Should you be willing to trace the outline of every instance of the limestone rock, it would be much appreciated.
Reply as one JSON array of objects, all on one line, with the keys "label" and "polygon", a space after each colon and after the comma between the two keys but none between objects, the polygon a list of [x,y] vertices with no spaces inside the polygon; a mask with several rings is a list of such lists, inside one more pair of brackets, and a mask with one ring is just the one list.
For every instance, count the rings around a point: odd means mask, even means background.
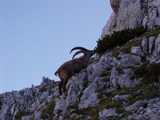
[{"label": "limestone rock", "polygon": [[110,117],[114,117],[119,115],[116,113],[114,108],[109,108],[111,109],[104,109],[99,112],[99,120],[105,120]]},{"label": "limestone rock", "polygon": [[23,120],[29,120],[31,118],[28,114],[27,116],[23,116],[22,119]]},{"label": "limestone rock", "polygon": [[120,4],[122,0],[110,0],[110,3],[112,8],[115,13],[119,12],[118,11],[119,6],[120,8]]},{"label": "limestone rock", "polygon": [[152,54],[153,52],[155,41],[155,36],[153,36],[149,38],[149,54]]},{"label": "limestone rock", "polygon": [[80,108],[85,108],[93,106],[97,106],[98,105],[98,101],[97,94],[99,94],[94,91],[98,89],[98,88],[102,88],[103,83],[101,82],[99,77],[95,78],[95,80],[91,83],[93,84],[91,84],[85,89],[83,94],[81,98],[80,99],[79,108],[82,109]]},{"label": "limestone rock", "polygon": [[66,103],[65,99],[61,98],[57,98],[56,100],[55,98],[55,102],[54,113],[55,114],[59,111],[57,110],[62,110],[66,109]]},{"label": "limestone rock", "polygon": [[[83,72],[79,74],[80,75],[76,77],[72,77],[73,82],[72,80],[72,82],[67,84],[68,88],[69,86],[68,95],[66,99],[66,106],[72,105],[79,101],[79,96],[82,92],[84,88],[85,90],[85,86],[84,85],[88,83],[87,79],[87,75],[86,72]],[[82,80],[79,80],[80,79]]]},{"label": "limestone rock", "polygon": [[145,37],[142,41],[141,45],[143,49],[143,51],[146,55],[148,52],[149,46],[148,41],[147,37],[146,39]]},{"label": "limestone rock", "polygon": [[139,80],[134,79],[136,80],[133,80],[131,78],[132,74],[133,74],[131,69],[125,69],[123,70],[120,68],[123,73],[121,75],[115,67],[111,70],[110,82],[111,86],[113,86],[115,88],[126,88],[134,86],[139,83]]},{"label": "limestone rock", "polygon": [[147,102],[143,101],[137,101],[137,102],[130,106],[126,108],[126,111],[134,113],[137,112],[140,107],[146,107],[147,106]]},{"label": "limestone rock", "polygon": [[107,23],[104,27],[102,31],[101,38],[105,37],[105,35],[109,35],[110,34],[114,31],[119,31],[125,28],[135,28],[142,25],[144,26],[147,25],[149,29],[153,28],[154,25],[160,25],[160,4],[159,0],[144,0],[142,1],[138,0],[110,0],[111,6],[114,12],[111,16],[107,22]]},{"label": "limestone rock", "polygon": [[124,100],[128,100],[126,99],[131,95],[116,95],[113,99],[112,97],[112,101]]},{"label": "limestone rock", "polygon": [[134,66],[139,63],[141,62],[141,57],[139,56],[127,54],[124,54],[117,56],[122,58],[121,59],[118,65],[120,67],[127,67]]},{"label": "limestone rock", "polygon": [[160,33],[156,39],[155,43],[155,47],[157,54],[159,54],[160,56]]},{"label": "limestone rock", "polygon": [[111,84],[114,88],[118,88],[117,81],[119,74],[115,67],[114,67],[111,72],[110,80]]},{"label": "limestone rock", "polygon": [[142,51],[140,46],[133,46],[131,49],[131,53],[133,53],[137,55],[143,56],[144,55]]},{"label": "limestone rock", "polygon": [[117,17],[115,13],[113,12],[110,17],[110,18],[107,22],[105,26],[106,27],[103,27],[101,35],[101,39],[105,37],[105,35],[110,35],[113,31],[117,31]]},{"label": "limestone rock", "polygon": [[146,117],[143,115],[137,115],[136,117],[135,115],[135,120],[148,120],[147,117]]},{"label": "limestone rock", "polygon": [[[100,106],[99,100],[101,99],[106,99],[110,94],[114,92],[118,89],[129,88],[134,86],[138,84],[141,80],[141,78],[132,79],[132,77],[134,74],[134,68],[141,66],[142,63],[141,58],[145,52],[150,54],[146,54],[146,61],[151,63],[153,62],[158,63],[160,59],[160,55],[158,55],[158,49],[160,35],[157,37],[152,36],[146,39],[145,36],[142,41],[142,47],[137,45],[130,48],[131,53],[120,52],[117,57],[113,56],[112,52],[107,52],[101,56],[97,55],[96,59],[92,58],[91,62],[86,69],[82,70],[81,72],[70,78],[66,86],[67,92],[60,96],[58,90],[58,82],[52,81],[48,79],[44,78],[42,82],[39,86],[28,88],[18,91],[14,91],[2,94],[0,94],[0,120],[13,120],[17,117],[18,113],[25,112],[31,113],[33,114],[25,115],[21,116],[21,119],[35,119],[42,120],[41,115],[45,115],[47,116],[52,115],[53,119],[57,119],[61,120],[65,116],[70,116],[74,117],[78,119],[82,117],[86,119],[92,119],[92,116],[88,116],[81,114],[76,113],[77,109],[86,109],[90,107]],[[129,95],[116,95],[112,98],[112,102],[118,102],[122,100],[126,101],[122,103],[122,109],[124,109],[128,112],[132,112],[132,115],[128,115],[128,119],[142,120],[155,119],[159,119],[160,101],[158,98],[146,101],[139,101],[127,107],[127,103]],[[99,115],[99,119],[103,120],[120,115],[115,112],[116,108],[111,108],[109,109],[104,109],[100,110]],[[99,93],[105,93],[99,97],[103,97],[99,99],[97,96],[99,96]],[[146,44],[146,50],[144,48]],[[42,113],[46,110],[46,113]]]},{"label": "limestone rock", "polygon": [[160,110],[158,113],[154,114],[150,117],[150,120],[160,120]]}]

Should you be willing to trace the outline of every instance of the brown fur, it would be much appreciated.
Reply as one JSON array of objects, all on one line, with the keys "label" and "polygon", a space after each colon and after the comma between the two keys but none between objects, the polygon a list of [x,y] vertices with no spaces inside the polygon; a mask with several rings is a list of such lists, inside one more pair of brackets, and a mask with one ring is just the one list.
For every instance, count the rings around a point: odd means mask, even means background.
[{"label": "brown fur", "polygon": [[60,84],[59,85],[59,93],[62,94],[61,89],[62,85],[63,87],[63,92],[67,91],[66,90],[66,88],[65,88],[69,78],[76,74],[77,73],[79,73],[82,69],[86,68],[87,65],[90,57],[96,52],[92,50],[92,51],[86,49],[81,47],[76,47],[72,49],[71,52],[76,49],[81,49],[81,51],[79,51],[73,55],[73,57],[78,54],[80,53],[84,53],[84,55],[79,58],[76,58],[64,63],[64,65],[63,63],[55,73],[55,75],[59,74],[58,75],[61,80]]}]

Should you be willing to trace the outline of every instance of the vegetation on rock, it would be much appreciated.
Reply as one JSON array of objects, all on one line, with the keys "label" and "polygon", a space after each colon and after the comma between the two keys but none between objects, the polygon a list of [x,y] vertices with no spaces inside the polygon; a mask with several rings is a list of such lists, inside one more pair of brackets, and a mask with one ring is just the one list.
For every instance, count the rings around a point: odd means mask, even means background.
[{"label": "vegetation on rock", "polygon": [[147,26],[144,27],[142,26],[137,28],[131,28],[130,30],[130,28],[119,31],[114,31],[113,34],[109,35],[106,35],[103,39],[99,39],[97,42],[97,47],[95,47],[96,52],[99,53],[103,53],[107,50],[109,50],[117,46],[121,46],[123,45],[130,40],[141,35],[146,32],[148,28],[147,27]]},{"label": "vegetation on rock", "polygon": [[[20,110],[14,117],[18,120],[28,116],[33,120],[38,118],[43,119],[57,120],[59,119],[68,120],[66,119],[73,120],[89,119],[96,120],[102,116],[100,114],[103,110],[115,109],[115,113],[119,115],[115,116],[108,116],[107,118],[110,120],[119,120],[128,118],[133,114],[125,110],[127,107],[134,104],[136,101],[140,101],[153,99],[159,97],[160,99],[160,81],[160,63],[158,63],[158,59],[155,63],[149,63],[152,61],[147,58],[151,58],[152,54],[143,54],[145,55],[134,54],[135,58],[141,57],[141,62],[126,66],[121,66],[122,64],[121,62],[127,59],[123,57],[119,54],[128,55],[132,54],[130,49],[134,46],[141,46],[142,39],[151,37],[152,35],[157,37],[160,33],[160,27],[157,27],[156,29],[148,31],[137,38],[133,40],[123,43],[123,47],[115,47],[105,54],[101,54],[102,56],[96,59],[94,59],[88,67],[91,67],[82,71],[71,79],[68,85],[68,96],[59,96],[58,91],[58,82],[47,81],[36,87],[31,90],[27,89],[23,92],[21,99],[25,98],[24,96],[28,96],[27,105],[34,109],[34,111]],[[127,80],[122,82],[133,81],[137,79],[140,81],[134,86],[121,88],[118,83],[120,78],[126,75],[125,79]],[[87,103],[91,104],[90,100],[94,98],[96,98],[97,104],[90,105],[86,108],[84,107],[80,107],[82,101],[86,101]],[[115,80],[118,87],[114,87],[112,83],[113,83],[114,76],[119,77],[119,78]],[[23,94],[25,93],[29,93],[34,89],[33,97]],[[117,96],[125,96],[125,95],[129,96],[124,99],[116,99]],[[0,97],[0,109],[4,107],[1,101],[2,97]],[[92,93],[95,95],[97,95],[92,98],[88,99]],[[129,69],[132,72],[125,72]],[[65,109],[66,102],[68,105]],[[28,101],[32,101],[29,105]],[[18,105],[18,100],[17,103],[13,103]],[[116,64],[110,64],[114,62]],[[40,103],[36,102],[40,100]],[[83,93],[88,93],[86,95]],[[97,80],[95,79],[97,76]],[[39,114],[39,116],[35,115]],[[128,63],[129,61],[125,62]],[[19,106],[16,107],[19,108]]]}]

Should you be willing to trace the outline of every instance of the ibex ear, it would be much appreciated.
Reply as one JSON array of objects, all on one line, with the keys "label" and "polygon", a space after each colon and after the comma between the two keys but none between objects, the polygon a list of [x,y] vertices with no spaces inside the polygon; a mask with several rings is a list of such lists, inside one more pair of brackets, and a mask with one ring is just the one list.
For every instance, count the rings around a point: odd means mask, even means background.
[{"label": "ibex ear", "polygon": [[84,53],[84,51],[78,51],[73,55],[72,59],[77,55],[81,53]]}]

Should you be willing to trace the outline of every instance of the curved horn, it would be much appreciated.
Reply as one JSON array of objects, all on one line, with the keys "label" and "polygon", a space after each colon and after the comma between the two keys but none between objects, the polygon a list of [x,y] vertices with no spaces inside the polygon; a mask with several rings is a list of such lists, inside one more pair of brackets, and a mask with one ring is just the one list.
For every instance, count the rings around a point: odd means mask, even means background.
[{"label": "curved horn", "polygon": [[85,53],[82,51],[78,51],[73,55],[72,59],[77,55],[81,53]]},{"label": "curved horn", "polygon": [[85,48],[81,47],[74,47],[70,52],[70,53],[74,50],[79,49],[83,51],[89,51]]}]

